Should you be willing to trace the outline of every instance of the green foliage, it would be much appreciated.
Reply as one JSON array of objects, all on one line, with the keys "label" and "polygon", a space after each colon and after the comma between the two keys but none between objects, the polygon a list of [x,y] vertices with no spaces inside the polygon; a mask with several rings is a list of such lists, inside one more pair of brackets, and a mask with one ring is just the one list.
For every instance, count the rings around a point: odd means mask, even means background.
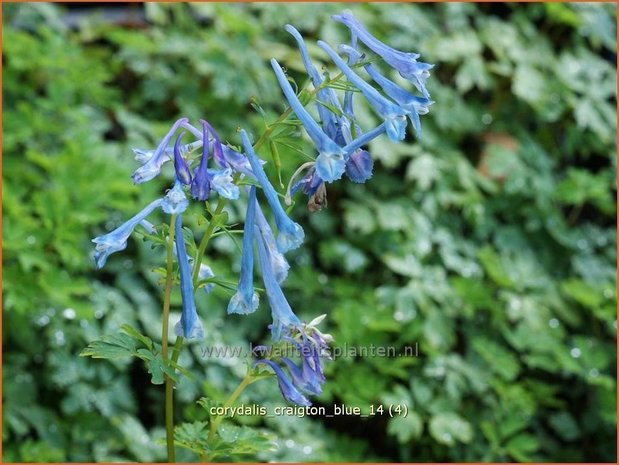
[{"label": "green foliage", "polygon": [[[217,445],[203,443],[210,418],[197,399],[221,405],[247,370],[244,358],[204,358],[201,347],[267,342],[269,313],[264,307],[248,318],[224,315],[240,260],[232,229],[217,232],[207,257],[219,284],[213,294],[196,299],[207,335],[203,345],[190,345],[178,361],[177,411],[185,421],[175,428],[180,460],[195,461],[206,452],[218,460],[321,461],[616,461],[616,272],[615,137],[616,133],[615,4],[455,4],[370,4],[353,6],[354,12],[376,35],[395,47],[420,52],[423,60],[437,64],[427,85],[436,103],[422,120],[423,138],[396,145],[381,137],[369,146],[376,163],[372,180],[360,186],[344,180],[328,186],[329,209],[309,215],[298,193],[292,214],[306,229],[307,241],[295,256],[285,291],[297,313],[309,320],[322,312],[338,346],[394,346],[398,354],[417,344],[419,356],[338,358],[327,365],[325,390],[316,405],[405,405],[409,415],[354,417],[241,416],[223,421]],[[282,27],[290,22],[311,39],[321,38],[333,44],[346,39],[345,30],[327,18],[346,7],[339,4],[146,4],[147,28],[131,28],[86,18],[73,30],[66,27],[62,10],[51,4],[3,4],[3,261],[4,461],[163,461],[163,389],[150,384],[175,371],[159,357],[164,226],[153,236],[134,235],[126,251],[113,257],[102,271],[93,270],[91,238],[114,227],[169,186],[170,177],[136,187],[131,185],[131,147],[151,148],[176,116],[207,117],[229,143],[239,144],[235,129],[242,125],[257,137],[268,127],[272,131],[260,150],[272,178],[286,184],[294,169],[314,155],[293,118],[274,124],[285,106],[267,60],[276,57],[301,89],[306,80],[294,42]],[[274,380],[261,380],[244,391],[237,402],[270,407],[283,404]],[[216,220],[222,224],[237,224],[243,209],[232,206]],[[377,122],[360,98],[355,108],[364,126]],[[205,213],[195,209],[186,227],[203,231]],[[177,321],[180,295],[172,294],[172,325]],[[331,66],[316,47],[309,47],[319,66]],[[184,232],[190,251],[196,247],[188,230]]]}]

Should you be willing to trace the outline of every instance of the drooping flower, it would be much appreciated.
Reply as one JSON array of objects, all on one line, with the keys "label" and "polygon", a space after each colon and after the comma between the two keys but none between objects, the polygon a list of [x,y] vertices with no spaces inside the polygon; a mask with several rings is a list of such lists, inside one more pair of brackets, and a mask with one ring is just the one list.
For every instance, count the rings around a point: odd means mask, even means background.
[{"label": "drooping flower", "polygon": [[290,266],[282,253],[277,249],[276,241],[271,228],[258,202],[256,200],[256,224],[260,235],[266,246],[274,275],[278,283],[282,283],[286,279]]},{"label": "drooping flower", "polygon": [[265,243],[261,235],[259,233],[257,239],[259,261],[267,297],[271,310],[273,321],[271,329],[273,340],[277,341],[281,339],[284,334],[293,328],[301,326],[301,322],[291,309],[275,276]]},{"label": "drooping flower", "polygon": [[94,259],[98,269],[102,268],[105,264],[109,255],[125,249],[127,245],[127,240],[137,225],[141,222],[157,208],[162,205],[163,199],[157,199],[146,206],[143,210],[114,230],[104,235],[96,237],[91,241],[96,244]]},{"label": "drooping flower", "polygon": [[204,332],[202,324],[197,314],[194,297],[193,283],[183,235],[182,224],[182,215],[178,215],[175,220],[175,239],[176,253],[179,265],[181,293],[182,299],[182,309],[181,318],[175,326],[175,334],[186,339],[203,338]]},{"label": "drooping flower", "polygon": [[254,292],[253,279],[254,251],[253,247],[256,211],[256,189],[253,185],[250,190],[243,234],[243,247],[241,261],[241,269],[239,282],[237,291],[231,299],[227,308],[227,313],[246,314],[252,313],[257,309],[259,302],[258,294]]},{"label": "drooping flower", "polygon": [[184,133],[180,133],[175,142],[173,151],[174,155],[174,165],[177,178],[185,185],[191,184],[192,177],[187,164],[181,153],[181,141]]},{"label": "drooping flower", "polygon": [[150,180],[157,176],[161,172],[161,167],[168,157],[167,150],[170,141],[173,135],[183,123],[189,122],[187,118],[181,118],[174,123],[171,128],[161,141],[148,160],[133,173],[132,177],[134,184],[139,184]]},{"label": "drooping flower", "polygon": [[254,363],[254,366],[260,364],[266,364],[273,370],[277,378],[280,391],[285,399],[290,402],[300,406],[310,406],[311,402],[294,386],[291,380],[277,363],[270,360],[259,360]]},{"label": "drooping flower", "polygon": [[168,214],[179,214],[185,211],[188,205],[188,201],[184,192],[183,191],[181,182],[177,179],[172,189],[169,190],[163,199],[161,206],[163,211]]},{"label": "drooping flower", "polygon": [[406,124],[406,113],[396,104],[382,96],[379,92],[360,77],[340,58],[338,54],[331,49],[328,44],[322,41],[318,41],[318,45],[327,53],[336,65],[346,76],[351,83],[363,94],[374,109],[384,120],[386,133],[391,140],[397,141],[404,140]]},{"label": "drooping flower", "polygon": [[348,11],[341,14],[332,16],[333,19],[346,25],[355,36],[369,48],[377,54],[387,63],[393,68],[397,70],[403,77],[413,83],[418,90],[422,93],[424,97],[429,98],[429,94],[426,89],[425,82],[430,75],[429,71],[433,68],[434,65],[416,61],[421,56],[416,53],[403,52],[395,49],[387,45],[380,41],[367,31],[361,23]]},{"label": "drooping flower", "polygon": [[211,187],[211,178],[208,172],[209,147],[208,138],[208,127],[203,122],[203,138],[202,155],[199,164],[194,173],[193,180],[191,184],[191,193],[194,199],[201,201],[205,201],[208,199]]},{"label": "drooping flower", "polygon": [[288,217],[280,203],[275,190],[269,181],[265,173],[261,163],[254,151],[246,132],[242,129],[240,132],[243,145],[254,175],[261,187],[269,205],[274,214],[276,223],[279,233],[276,241],[279,251],[283,253],[299,247],[303,241],[304,237],[304,232],[302,228]]},{"label": "drooping flower", "polygon": [[428,107],[434,103],[429,98],[416,96],[402,88],[394,82],[382,75],[370,64],[364,67],[372,79],[382,88],[385,93],[407,111],[413,125],[417,137],[421,138],[421,125],[419,115],[426,115],[429,111]]},{"label": "drooping flower", "polygon": [[326,105],[330,105],[341,111],[341,106],[333,89],[329,87],[321,87],[324,80],[312,63],[304,41],[300,33],[292,26],[288,24],[284,28],[296,39],[303,63],[315,89],[318,89],[317,94],[317,108],[322,124],[324,132],[334,141],[338,142],[338,138],[341,138],[341,131],[338,117]]},{"label": "drooping flower", "polygon": [[199,165],[195,171],[191,187],[191,191],[193,198],[202,201],[208,200],[211,189],[215,190],[222,197],[234,200],[238,199],[239,195],[239,188],[233,183],[232,169],[228,167],[224,169],[208,169],[210,147],[212,146],[214,157],[217,156],[219,163],[226,164],[223,148],[218,137],[214,137],[213,143],[209,144],[209,133],[214,133],[209,123],[200,119],[203,129],[202,138],[203,136],[202,154]]},{"label": "drooping flower", "polygon": [[316,169],[319,176],[326,182],[332,182],[340,178],[344,172],[345,168],[345,153],[340,146],[327,136],[299,101],[295,93],[276,60],[272,58],[271,63],[281,88],[289,103],[292,109],[297,116],[316,147],[319,153],[316,159]]},{"label": "drooping flower", "polygon": [[372,177],[373,161],[369,153],[365,150],[359,149],[351,154],[346,163],[346,174],[354,183],[363,183]]}]

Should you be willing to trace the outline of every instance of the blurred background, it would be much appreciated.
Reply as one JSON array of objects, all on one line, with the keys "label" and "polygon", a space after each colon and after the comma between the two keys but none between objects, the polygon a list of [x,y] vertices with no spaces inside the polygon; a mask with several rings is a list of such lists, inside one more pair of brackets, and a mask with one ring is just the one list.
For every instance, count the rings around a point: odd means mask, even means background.
[{"label": "blurred background", "polygon": [[[260,104],[270,122],[286,108],[267,60],[275,56],[301,84],[306,81],[294,42],[282,27],[290,22],[310,40],[321,38],[334,45],[348,39],[347,30],[328,17],[348,7],[375,35],[396,48],[421,53],[423,61],[437,64],[427,86],[436,103],[422,120],[424,138],[394,145],[382,137],[369,147],[375,159],[374,177],[363,186],[344,181],[328,186],[329,209],[310,214],[299,197],[293,215],[305,228],[308,240],[291,258],[294,264],[284,290],[297,312],[306,319],[327,312],[324,328],[335,336],[337,346],[391,345],[400,348],[418,343],[419,356],[390,358],[342,357],[328,364],[325,391],[314,405],[341,403],[366,409],[371,405],[407,404],[408,417],[239,417],[231,422],[274,435],[276,450],[227,458],[231,460],[322,461],[616,461],[616,155],[616,6],[612,4],[114,4],[3,4],[3,461],[163,461],[163,388],[152,385],[140,362],[83,359],[77,355],[91,341],[128,323],[159,341],[162,252],[137,236],[99,272],[94,271],[90,239],[112,228],[164,191],[172,173],[137,188],[129,180],[135,164],[130,147],[152,148],[177,117],[208,118],[225,140],[238,145],[237,126],[261,134],[264,121],[251,104]],[[205,359],[196,343],[180,359],[196,376],[177,388],[177,421],[201,421],[206,413],[195,401],[203,396],[221,402],[244,375],[244,359]],[[206,345],[268,342],[269,312],[264,308],[250,317],[225,317],[228,294],[219,290],[197,302],[207,335]],[[208,261],[217,275],[235,281],[240,259],[234,243],[225,235],[212,242]],[[240,399],[245,404],[284,405],[273,380],[253,384]],[[301,159],[282,142],[278,147],[284,184]],[[366,128],[377,121],[359,99],[357,111]],[[309,50],[320,65],[328,62],[313,44]],[[182,451],[179,460],[197,460],[191,452]],[[240,220],[242,212],[229,208],[232,221]],[[180,297],[174,293],[173,310],[179,310]],[[270,146],[260,156],[271,161]]]}]

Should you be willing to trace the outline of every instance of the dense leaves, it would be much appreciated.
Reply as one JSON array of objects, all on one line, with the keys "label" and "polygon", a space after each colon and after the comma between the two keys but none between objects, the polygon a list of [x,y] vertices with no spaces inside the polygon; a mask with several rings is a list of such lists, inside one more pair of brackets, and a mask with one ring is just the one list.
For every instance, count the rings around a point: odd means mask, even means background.
[{"label": "dense leaves", "polygon": [[[416,346],[415,356],[337,358],[327,366],[325,390],[316,405],[376,406],[405,405],[409,415],[358,417],[239,416],[223,422],[217,460],[400,461],[614,461],[616,457],[616,334],[615,137],[616,131],[615,6],[610,4],[457,4],[379,4],[354,6],[354,13],[379,37],[398,48],[422,52],[422,60],[437,64],[428,86],[435,104],[423,123],[423,138],[395,146],[383,137],[372,143],[369,150],[377,161],[372,180],[362,186],[344,182],[328,186],[329,209],[309,214],[298,196],[292,214],[306,228],[307,244],[297,253],[286,291],[300,316],[328,313],[325,324],[339,346],[393,346],[399,355]],[[338,4],[150,4],[115,25],[105,15],[77,17],[48,4],[3,5],[3,277],[3,421],[4,461],[151,461],[164,459],[162,388],[149,384],[173,369],[158,360],[163,227],[150,238],[135,236],[126,252],[111,259],[104,272],[94,272],[91,238],[119,224],[148,199],[161,195],[170,178],[133,188],[131,147],[151,148],[177,116],[207,117],[230,144],[240,144],[235,129],[241,125],[259,136],[285,108],[267,59],[275,56],[302,88],[302,63],[283,25],[291,23],[309,37],[336,44],[347,32],[327,18],[346,7]],[[202,397],[219,406],[244,376],[245,359],[205,357],[203,347],[265,342],[269,316],[264,307],[250,317],[224,316],[238,268],[238,239],[222,230],[208,255],[218,284],[213,294],[196,299],[206,332],[204,344],[191,346],[178,361],[193,377],[179,375],[177,444],[184,447],[180,460],[196,460],[206,451],[199,439],[208,428],[209,412],[195,402]],[[280,172],[284,184],[312,147],[300,137],[294,121],[276,127],[260,152],[274,181]],[[283,404],[274,381],[266,379],[249,386],[238,402],[273,407]],[[359,98],[356,109],[363,123],[377,123]],[[104,334],[111,335],[85,350],[106,360],[78,357],[82,350]],[[318,48],[310,45],[311,55],[325,67],[330,63]],[[243,213],[230,208],[224,217],[234,224]],[[192,228],[204,223],[204,212],[194,211]],[[179,311],[180,295],[174,293],[173,310]]]}]

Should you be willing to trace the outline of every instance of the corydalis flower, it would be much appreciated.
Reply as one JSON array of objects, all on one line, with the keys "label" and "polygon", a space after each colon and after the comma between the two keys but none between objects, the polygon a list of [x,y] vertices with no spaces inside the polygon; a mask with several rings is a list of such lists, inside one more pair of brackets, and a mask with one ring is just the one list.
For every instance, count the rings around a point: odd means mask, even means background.
[{"label": "corydalis flower", "polygon": [[92,240],[96,245],[94,258],[98,269],[102,268],[105,264],[109,255],[125,249],[127,245],[127,240],[134,230],[136,226],[140,223],[157,208],[162,205],[163,199],[157,199],[149,204],[141,211],[133,217],[114,230],[107,234],[97,237]]},{"label": "corydalis flower", "polygon": [[188,123],[188,118],[181,118],[175,122],[171,128],[161,141],[153,153],[147,161],[133,173],[132,177],[135,184],[139,184],[150,180],[157,176],[160,172],[163,164],[167,158],[166,150],[173,135],[183,123]]},{"label": "corydalis flower", "polygon": [[252,313],[257,309],[259,301],[257,293],[254,292],[253,281],[253,269],[254,259],[253,244],[255,224],[256,200],[256,189],[253,185],[250,190],[244,228],[243,239],[243,247],[241,261],[241,272],[237,291],[230,301],[227,310],[228,314],[234,313],[239,314],[247,314]]},{"label": "corydalis flower", "polygon": [[404,78],[412,82],[418,90],[422,93],[424,97],[429,98],[429,94],[426,89],[425,82],[430,75],[429,71],[433,68],[434,65],[416,61],[421,56],[416,53],[408,53],[397,50],[385,44],[377,39],[365,29],[361,23],[349,12],[344,12],[343,14],[331,16],[334,20],[342,23],[348,27],[352,34],[378,55],[393,68],[397,70]]},{"label": "corydalis flower", "polygon": [[180,181],[177,179],[172,189],[169,190],[163,200],[161,205],[162,209],[165,213],[172,214],[179,214],[185,211],[188,205],[188,201],[184,192],[183,191]]},{"label": "corydalis flower", "polygon": [[281,284],[286,278],[290,267],[283,254],[278,250],[272,230],[261,209],[257,201],[256,202],[256,224],[259,234],[266,245],[273,272],[277,282]]},{"label": "corydalis flower", "polygon": [[375,89],[354,72],[324,41],[318,41],[318,45],[325,51],[337,66],[354,86],[363,94],[374,109],[385,121],[385,129],[389,138],[394,141],[399,141],[405,138],[406,114],[399,106],[385,98]]},{"label": "corydalis flower", "polygon": [[[201,120],[203,128],[203,150],[199,165],[195,170],[193,179],[191,185],[191,193],[195,200],[204,201],[208,199],[211,189],[215,190],[222,197],[235,200],[239,197],[239,188],[233,182],[232,171],[229,167],[221,170],[212,170],[208,169],[209,154],[209,132],[214,132],[208,122]],[[224,163],[223,149],[218,138],[215,138],[213,144],[213,151],[217,156],[221,163]]]},{"label": "corydalis flower", "polygon": [[187,185],[191,184],[192,177],[186,162],[182,155],[181,150],[181,141],[184,133],[180,133],[175,142],[173,151],[174,155],[174,165],[177,178],[184,184]]},{"label": "corydalis flower", "polygon": [[310,406],[311,402],[294,386],[292,380],[287,376],[279,365],[271,360],[259,360],[254,363],[254,366],[260,364],[265,364],[271,367],[277,377],[279,388],[284,398],[288,401],[297,405],[304,406]]},{"label": "corydalis flower", "polygon": [[175,237],[176,253],[179,265],[181,291],[182,299],[182,312],[180,321],[175,326],[175,331],[176,335],[187,339],[204,338],[204,333],[203,326],[198,317],[195,304],[192,278],[182,230],[182,215],[178,215],[175,220]]},{"label": "corydalis flower", "polygon": [[327,182],[332,182],[340,178],[344,172],[345,168],[345,153],[340,146],[327,136],[299,101],[295,93],[276,60],[272,58],[271,63],[281,88],[291,107],[303,125],[303,126],[315,145],[319,154],[316,160],[316,170],[321,179]]},{"label": "corydalis flower", "polygon": [[301,323],[297,316],[295,315],[286,299],[280,286],[275,276],[265,242],[259,233],[257,242],[259,261],[266,293],[271,309],[273,321],[271,328],[272,336],[275,341],[280,340],[283,334],[296,327],[300,327]]},{"label": "corydalis flower", "polygon": [[245,131],[241,129],[240,133],[245,152],[252,168],[255,177],[262,188],[264,194],[274,214],[276,223],[279,233],[276,240],[279,251],[283,253],[299,247],[303,241],[304,237],[304,232],[301,226],[291,220],[286,214],[278,199],[275,190],[269,181],[263,169],[260,161],[255,153],[251,144]]}]

